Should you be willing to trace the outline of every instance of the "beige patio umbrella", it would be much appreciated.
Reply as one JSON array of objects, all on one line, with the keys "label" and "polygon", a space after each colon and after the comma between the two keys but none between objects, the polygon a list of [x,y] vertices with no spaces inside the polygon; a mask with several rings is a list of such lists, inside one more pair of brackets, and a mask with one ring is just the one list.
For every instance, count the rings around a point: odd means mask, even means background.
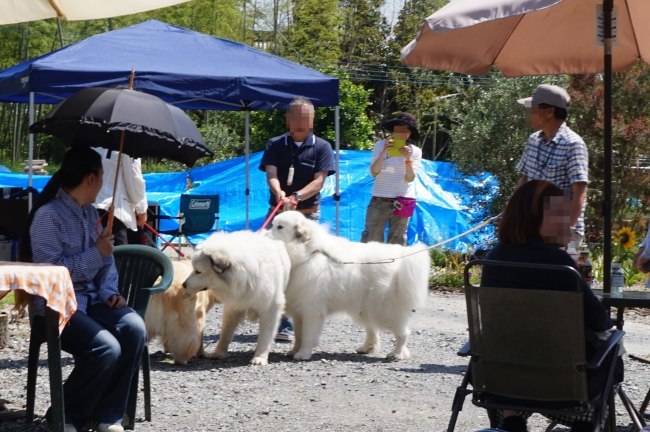
[{"label": "beige patio umbrella", "polygon": [[0,0],[0,25],[17,23],[52,18],[59,18],[69,20],[86,20],[106,18],[132,14],[162,8],[190,1],[188,0]]},{"label": "beige patio umbrella", "polygon": [[[483,76],[494,65],[507,77],[531,75],[592,73],[604,72],[604,202],[604,263],[611,263],[611,116],[611,71],[622,71],[640,59],[650,64],[650,0],[454,0],[424,20],[418,37],[401,50],[402,61],[407,65]],[[611,279],[610,266],[604,265],[604,291],[609,292]]]}]

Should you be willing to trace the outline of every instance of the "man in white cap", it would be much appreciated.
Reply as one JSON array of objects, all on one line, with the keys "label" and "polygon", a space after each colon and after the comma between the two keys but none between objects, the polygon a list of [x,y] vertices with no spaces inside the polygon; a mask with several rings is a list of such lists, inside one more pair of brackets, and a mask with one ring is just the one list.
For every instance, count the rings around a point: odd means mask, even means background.
[{"label": "man in white cap", "polygon": [[584,212],[588,181],[588,151],[584,140],[566,125],[567,111],[570,104],[570,97],[566,90],[558,86],[544,84],[537,87],[531,97],[517,100],[529,110],[531,127],[539,130],[531,135],[516,168],[521,175],[519,185],[531,180],[543,180],[550,181],[569,193],[571,197],[570,217],[572,236],[576,249],[580,244],[584,235]]}]

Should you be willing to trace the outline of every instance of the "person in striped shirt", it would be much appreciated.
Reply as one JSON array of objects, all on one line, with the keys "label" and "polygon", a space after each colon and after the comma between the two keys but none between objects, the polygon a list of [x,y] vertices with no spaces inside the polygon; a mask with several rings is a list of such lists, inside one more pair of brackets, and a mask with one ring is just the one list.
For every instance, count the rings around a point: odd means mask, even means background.
[{"label": "person in striped shirt", "polygon": [[[395,212],[396,206],[401,206],[400,197],[408,199],[414,206],[415,192],[414,181],[420,166],[422,154],[421,149],[407,141],[419,139],[419,133],[415,118],[411,113],[403,112],[385,122],[383,126],[391,132],[391,136],[375,143],[372,153],[370,165],[370,173],[375,179],[372,191],[372,197],[367,208],[365,223],[365,229],[362,234],[361,242],[385,242],[395,244],[406,245],[407,231],[410,215],[400,215]],[[385,240],[385,229],[388,224],[388,236]]]}]

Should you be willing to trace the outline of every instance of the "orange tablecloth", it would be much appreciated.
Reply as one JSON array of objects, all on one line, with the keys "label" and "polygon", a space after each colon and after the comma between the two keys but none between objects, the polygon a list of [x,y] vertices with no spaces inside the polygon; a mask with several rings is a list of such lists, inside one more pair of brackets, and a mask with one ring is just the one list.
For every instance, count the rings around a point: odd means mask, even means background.
[{"label": "orange tablecloth", "polygon": [[77,304],[72,283],[68,269],[62,266],[46,265],[11,262],[0,262],[0,299],[10,290],[22,290],[28,293],[42,297],[46,300],[47,307],[59,313],[59,333],[63,330],[65,325],[76,310]]}]

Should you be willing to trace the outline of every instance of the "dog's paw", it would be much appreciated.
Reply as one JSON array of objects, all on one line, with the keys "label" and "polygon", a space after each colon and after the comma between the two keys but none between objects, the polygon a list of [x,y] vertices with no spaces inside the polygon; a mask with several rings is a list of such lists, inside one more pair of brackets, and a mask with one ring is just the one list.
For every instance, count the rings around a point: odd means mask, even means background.
[{"label": "dog's paw", "polygon": [[255,365],[266,365],[268,364],[268,360],[266,357],[256,356],[258,357],[253,357],[250,362],[250,364]]},{"label": "dog's paw", "polygon": [[360,354],[369,354],[378,351],[378,345],[373,345],[375,344],[369,345],[363,344],[356,349],[356,352]]},{"label": "dog's paw", "polygon": [[228,352],[216,351],[209,356],[210,359],[223,359],[227,357],[228,356]]},{"label": "dog's paw", "polygon": [[292,355],[294,360],[299,360],[303,361],[306,360],[310,360],[310,359],[312,355],[311,350],[301,350]]},{"label": "dog's paw", "polygon": [[393,351],[389,353],[386,357],[387,359],[396,360],[394,361],[405,360],[409,358],[410,358],[410,354],[409,350],[405,347],[399,352]]}]

